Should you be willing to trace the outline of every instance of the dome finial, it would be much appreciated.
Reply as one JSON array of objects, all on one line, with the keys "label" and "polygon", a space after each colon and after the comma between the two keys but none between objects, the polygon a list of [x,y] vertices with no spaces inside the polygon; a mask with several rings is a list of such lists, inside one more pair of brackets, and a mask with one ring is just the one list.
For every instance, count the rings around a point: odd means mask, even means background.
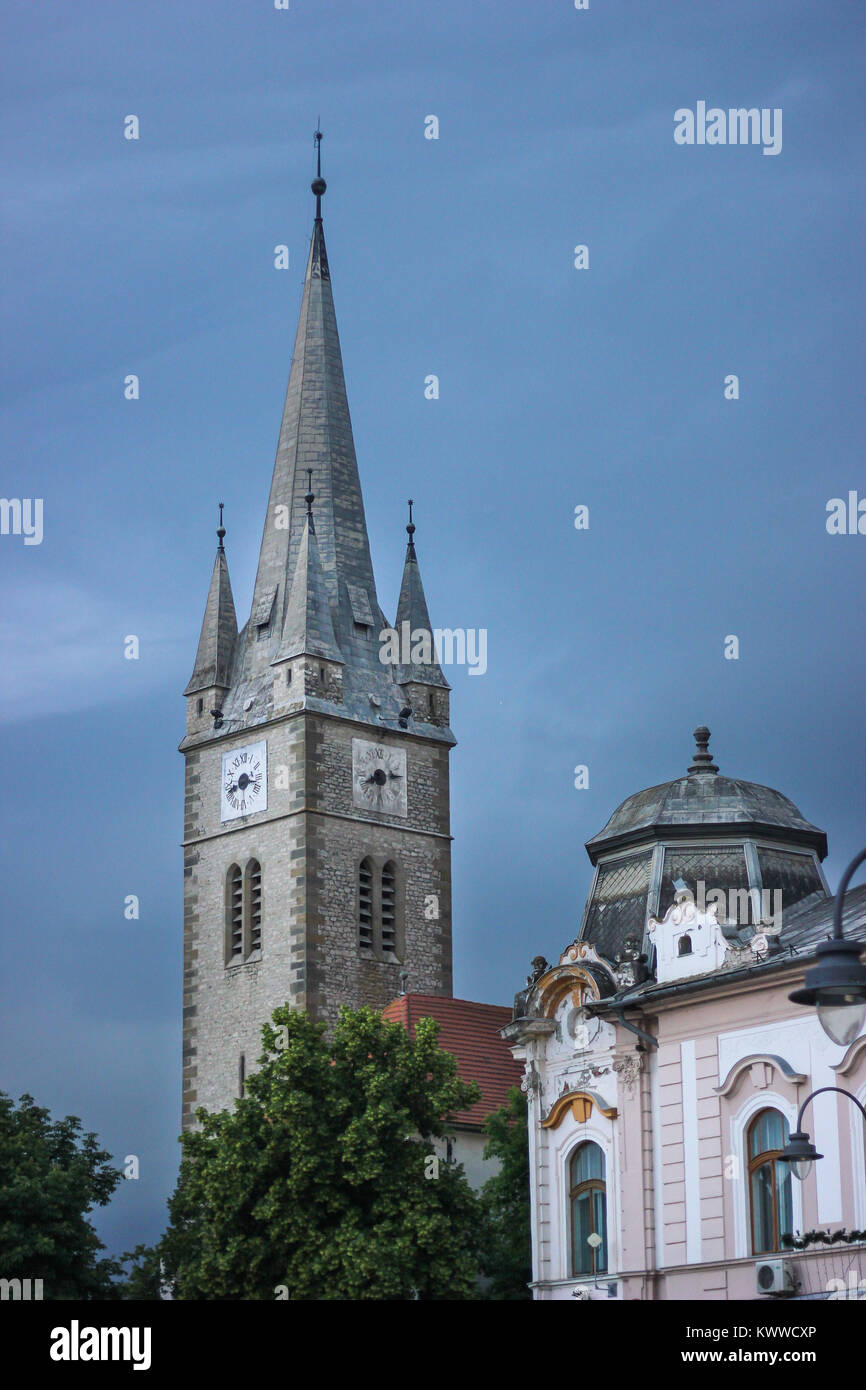
[{"label": "dome finial", "polygon": [[318,126],[314,136],[317,154],[317,174],[311,185],[312,190],[316,197],[316,220],[321,222],[321,198],[325,191],[327,186],[321,174],[321,143],[323,136]]},{"label": "dome finial", "polygon": [[218,550],[224,551],[224,538],[226,534],[226,530],[223,524],[223,514],[224,504],[221,500],[219,503],[219,526],[217,531],[218,541]]},{"label": "dome finial", "polygon": [[713,760],[708,748],[710,736],[710,729],[705,726],[699,726],[694,731],[696,746],[693,761],[688,770],[689,774],[704,773],[717,774],[719,769]]}]

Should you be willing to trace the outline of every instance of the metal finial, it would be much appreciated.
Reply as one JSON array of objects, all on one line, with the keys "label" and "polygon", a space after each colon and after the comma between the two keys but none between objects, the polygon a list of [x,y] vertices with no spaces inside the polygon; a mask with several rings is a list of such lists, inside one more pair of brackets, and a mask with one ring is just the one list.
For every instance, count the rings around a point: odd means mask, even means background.
[{"label": "metal finial", "polygon": [[317,155],[317,174],[311,185],[312,190],[316,197],[316,220],[321,221],[321,198],[325,191],[327,186],[321,174],[321,143],[323,136],[321,130],[317,128],[314,137]]},{"label": "metal finial", "polygon": [[305,500],[307,507],[307,519],[311,531],[315,531],[312,509],[312,504],[315,499],[315,495],[312,490],[312,468],[307,467],[308,476],[308,489],[305,495]]},{"label": "metal finial", "polygon": [[714,761],[708,749],[710,734],[709,728],[705,726],[699,726],[694,731],[696,746],[693,761],[688,770],[689,774],[700,773],[718,773],[718,766]]},{"label": "metal finial", "polygon": [[416,528],[413,521],[413,499],[408,499],[409,517],[409,521],[406,528],[409,538],[409,545],[410,549],[414,549],[414,533]]},{"label": "metal finial", "polygon": [[219,545],[218,547],[220,551],[224,550],[224,538],[226,534],[226,530],[223,524],[223,515],[224,503],[219,501],[219,526],[217,532]]}]

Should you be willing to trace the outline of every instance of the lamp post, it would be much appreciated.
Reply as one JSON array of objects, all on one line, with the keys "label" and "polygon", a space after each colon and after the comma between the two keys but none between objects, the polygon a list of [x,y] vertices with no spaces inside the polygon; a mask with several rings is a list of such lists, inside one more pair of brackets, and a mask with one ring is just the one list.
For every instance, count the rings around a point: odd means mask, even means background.
[{"label": "lamp post", "polygon": [[802,1129],[802,1121],[806,1106],[817,1096],[826,1092],[836,1092],[844,1095],[857,1106],[866,1122],[866,1108],[850,1091],[834,1086],[826,1086],[818,1089],[805,1098],[798,1113],[796,1130],[790,1134],[788,1143],[778,1157],[778,1161],[790,1164],[793,1175],[801,1181],[805,1181],[811,1171],[813,1162],[823,1157],[811,1142],[809,1134]]},{"label": "lamp post", "polygon": [[865,848],[850,863],[843,874],[835,900],[832,938],[817,944],[816,951],[817,963],[805,972],[804,987],[789,994],[790,1001],[800,1004],[816,1006],[819,1020],[826,1034],[840,1046],[848,1046],[861,1032],[866,1014],[866,967],[859,961],[863,944],[844,939],[842,928],[842,916],[845,893],[852,875],[866,858]]}]

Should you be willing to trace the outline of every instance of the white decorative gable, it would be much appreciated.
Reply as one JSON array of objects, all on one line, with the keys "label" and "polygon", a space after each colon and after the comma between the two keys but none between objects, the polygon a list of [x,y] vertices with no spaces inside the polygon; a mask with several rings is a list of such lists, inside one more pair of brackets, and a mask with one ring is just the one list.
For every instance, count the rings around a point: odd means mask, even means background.
[{"label": "white decorative gable", "polygon": [[691,898],[673,904],[662,920],[650,918],[648,927],[650,938],[656,948],[656,978],[659,983],[667,983],[711,972],[721,968],[725,960],[728,945],[717,919],[718,904],[713,904],[703,911],[697,908]]}]

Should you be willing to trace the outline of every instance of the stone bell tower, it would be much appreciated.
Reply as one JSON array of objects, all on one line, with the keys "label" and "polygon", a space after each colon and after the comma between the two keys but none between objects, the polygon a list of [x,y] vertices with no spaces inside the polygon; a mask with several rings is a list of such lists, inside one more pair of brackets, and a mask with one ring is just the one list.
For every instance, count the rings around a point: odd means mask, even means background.
[{"label": "stone bell tower", "polygon": [[[406,667],[382,662],[380,634],[390,626],[379,607],[352,433],[322,220],[321,134],[317,133],[316,215],[249,620],[238,632],[220,515],[218,546],[193,673],[186,690],[184,874],[183,1125],[191,1126],[196,1106],[229,1107],[260,1054],[260,1026],[284,1002],[332,1024],[340,1005],[383,1007],[399,993],[403,975],[412,991],[450,996],[452,987],[449,755],[455,740],[449,726],[449,688],[437,660]],[[431,631],[410,516],[409,537],[396,623]]]}]

